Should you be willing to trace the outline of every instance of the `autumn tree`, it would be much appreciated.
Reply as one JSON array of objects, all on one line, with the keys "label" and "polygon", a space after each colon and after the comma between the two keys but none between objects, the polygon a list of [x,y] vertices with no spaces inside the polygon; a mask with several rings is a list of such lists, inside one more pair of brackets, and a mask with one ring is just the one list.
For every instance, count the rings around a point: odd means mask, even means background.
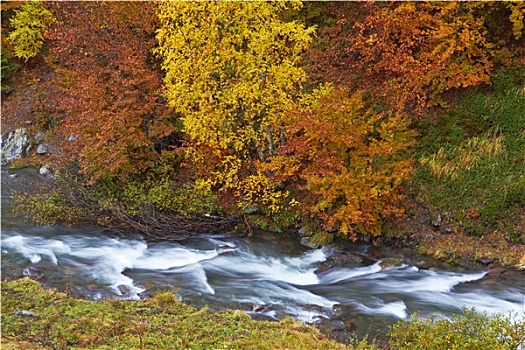
[{"label": "autumn tree", "polygon": [[14,55],[27,61],[28,59],[37,55],[42,47],[44,40],[45,33],[49,27],[55,20],[51,13],[43,6],[41,2],[35,1],[25,3],[17,9],[13,17],[11,18],[10,23],[13,29],[8,36],[8,41],[14,46]]},{"label": "autumn tree", "polygon": [[517,43],[523,29],[523,5],[511,2],[367,2],[337,5],[331,4],[328,8],[335,17],[333,26],[328,26],[320,34],[318,43],[308,51],[309,71],[320,71],[324,80],[347,86],[354,91],[368,90],[387,107],[417,114],[424,108],[442,103],[445,92],[489,83],[496,62],[501,62],[510,55],[508,46]]},{"label": "autumn tree", "polygon": [[302,110],[293,112],[287,122],[289,140],[281,150],[280,155],[273,158],[267,166],[278,180],[295,184],[299,190],[298,198],[303,212],[321,222],[321,228],[325,231],[337,230],[344,236],[355,240],[358,233],[380,235],[383,220],[391,215],[396,215],[402,212],[399,201],[403,198],[399,191],[402,181],[409,176],[411,169],[411,162],[406,153],[407,149],[413,145],[413,134],[408,127],[408,120],[399,114],[379,113],[367,106],[361,94],[350,94],[344,89],[323,88],[314,95],[314,99],[307,102]]},{"label": "autumn tree", "polygon": [[88,181],[92,183],[99,179],[114,177],[124,178],[145,172],[163,162],[169,162],[171,150],[159,146],[162,140],[175,132],[175,121],[167,112],[167,107],[160,95],[161,83],[160,70],[155,69],[151,50],[156,43],[154,35],[157,23],[154,3],[122,2],[58,2],[49,4],[58,20],[50,34],[52,42],[52,53],[47,62],[55,69],[58,89],[50,90],[46,97],[48,114],[57,116],[59,120],[51,123],[53,136],[50,140],[57,140],[55,156],[66,162],[76,161]]},{"label": "autumn tree", "polygon": [[295,100],[301,93],[301,84],[306,80],[306,74],[299,66],[301,55],[311,41],[314,30],[293,22],[286,22],[280,19],[281,12],[287,8],[301,6],[300,2],[226,2],[168,2],[159,4],[159,15],[161,27],[157,35],[159,46],[157,52],[163,59],[165,94],[170,106],[182,115],[183,129],[191,140],[188,146],[194,168],[201,169],[201,177],[224,192],[233,192],[235,197],[244,199],[244,205],[251,205],[254,199],[267,206],[275,206],[282,195],[256,164],[273,155],[284,138],[283,116],[295,106]]}]

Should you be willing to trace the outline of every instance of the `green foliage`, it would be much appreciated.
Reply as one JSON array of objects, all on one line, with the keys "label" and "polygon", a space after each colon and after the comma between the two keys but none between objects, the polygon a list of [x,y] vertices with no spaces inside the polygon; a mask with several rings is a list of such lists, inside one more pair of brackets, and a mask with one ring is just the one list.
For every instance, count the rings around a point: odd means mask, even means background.
[{"label": "green foliage", "polygon": [[490,95],[477,92],[467,95],[459,100],[457,108],[447,111],[445,115],[436,122],[419,128],[423,136],[420,140],[418,156],[421,165],[415,170],[410,189],[417,202],[431,204],[435,207],[460,229],[473,235],[482,236],[497,229],[505,233],[510,241],[518,242],[523,241],[525,237],[516,233],[516,226],[525,219],[525,152],[525,93],[518,83],[516,71],[508,70],[499,72],[493,77],[494,93]]},{"label": "green foliage", "polygon": [[400,322],[394,325],[391,336],[390,349],[417,350],[438,349],[461,350],[465,349],[474,350],[483,350],[487,349],[500,350],[515,350],[523,339],[525,332],[525,320],[516,316],[507,316],[500,314],[489,316],[485,313],[479,314],[474,310],[463,309],[463,315],[454,315],[449,319],[438,319],[434,316],[427,319],[418,319],[417,315],[413,316],[411,322]]},{"label": "green foliage", "polygon": [[18,67],[14,64],[8,62],[8,54],[3,52],[2,48],[0,48],[1,60],[1,90],[4,91],[10,88],[4,84],[4,80],[8,78],[17,68]]},{"label": "green foliage", "polygon": [[83,211],[82,209],[75,208],[71,208],[68,204],[58,192],[53,192],[49,193],[37,193],[32,195],[24,194],[18,194],[14,196],[12,206],[13,214],[22,216],[27,220],[35,223],[38,225],[53,225],[59,222],[72,223],[76,221]]},{"label": "green foliage", "polygon": [[24,4],[15,14],[10,23],[14,30],[9,34],[8,39],[14,46],[14,54],[18,57],[26,60],[37,55],[42,47],[45,33],[48,28],[55,20],[52,14],[39,2],[35,1],[31,1]]},{"label": "green foliage", "polygon": [[219,209],[217,203],[217,198],[212,192],[210,187],[207,183],[200,181],[190,184],[180,185],[166,178],[159,180],[155,180],[151,179],[143,182],[128,182],[122,189],[117,196],[117,200],[124,210],[132,215],[140,214],[140,211],[146,208],[152,208],[160,214],[167,213],[185,216],[190,216],[216,213]]},{"label": "green foliage", "polygon": [[[171,294],[165,293],[148,300],[133,302],[108,300],[97,302],[75,299],[53,290],[44,290],[38,283],[28,279],[2,283],[1,305],[2,319],[1,327],[2,335],[2,347],[9,349],[9,345],[19,348],[90,349],[346,349],[346,346],[329,339],[314,328],[292,319],[275,322],[253,321],[244,312],[227,310],[215,313],[207,309],[198,310],[180,302]],[[35,314],[36,318],[17,316],[14,310],[27,310]],[[361,344],[360,349],[374,349]]]}]

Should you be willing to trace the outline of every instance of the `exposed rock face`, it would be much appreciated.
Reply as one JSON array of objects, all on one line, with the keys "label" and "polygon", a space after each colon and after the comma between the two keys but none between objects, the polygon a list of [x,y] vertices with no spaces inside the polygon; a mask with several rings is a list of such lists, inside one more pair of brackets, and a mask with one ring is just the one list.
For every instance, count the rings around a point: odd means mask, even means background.
[{"label": "exposed rock face", "polygon": [[31,137],[26,128],[18,128],[13,131],[6,133],[2,135],[1,148],[1,164],[4,165],[10,164],[13,160],[22,158],[28,154],[31,148],[32,144]]}]

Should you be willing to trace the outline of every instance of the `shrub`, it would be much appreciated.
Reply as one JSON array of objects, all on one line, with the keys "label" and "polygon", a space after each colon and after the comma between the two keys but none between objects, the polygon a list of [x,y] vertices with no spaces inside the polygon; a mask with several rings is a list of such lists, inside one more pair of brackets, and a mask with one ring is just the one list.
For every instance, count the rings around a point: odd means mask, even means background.
[{"label": "shrub", "polygon": [[6,79],[16,70],[17,66],[8,62],[8,55],[7,53],[3,53],[3,49],[1,48],[0,47],[1,57],[1,89],[2,91],[7,90],[10,88],[4,84],[5,79]]},{"label": "shrub", "polygon": [[390,345],[392,350],[399,349],[407,350],[418,349],[447,349],[452,350],[456,349],[483,350],[487,349],[498,350],[515,350],[524,339],[525,329],[525,320],[513,315],[506,316],[499,314],[489,316],[485,313],[478,314],[474,309],[469,310],[463,309],[463,315],[454,315],[450,319],[444,318],[438,319],[436,315],[426,319],[418,319],[417,315],[413,315],[411,322],[400,322],[395,324],[392,329]]}]

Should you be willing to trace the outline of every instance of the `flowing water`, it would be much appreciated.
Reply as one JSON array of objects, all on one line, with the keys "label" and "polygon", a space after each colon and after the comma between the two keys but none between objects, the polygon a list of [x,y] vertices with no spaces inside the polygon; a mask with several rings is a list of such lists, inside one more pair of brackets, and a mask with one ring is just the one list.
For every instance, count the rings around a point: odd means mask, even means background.
[{"label": "flowing water", "polygon": [[[197,307],[207,305],[213,309],[232,308],[244,310],[255,318],[276,320],[289,316],[311,323],[323,323],[333,332],[347,335],[353,332],[360,336],[385,334],[387,327],[398,320],[409,318],[410,314],[418,312],[421,318],[436,313],[447,315],[461,312],[462,307],[474,307],[479,311],[513,313],[524,316],[524,275],[516,270],[496,275],[481,266],[467,267],[453,267],[409,251],[358,244],[342,243],[332,247],[310,250],[281,235],[259,232],[251,238],[219,234],[190,238],[174,242],[152,242],[134,234],[127,237],[113,236],[93,229],[71,228],[59,226],[45,227],[32,226],[10,216],[3,197],[1,256],[2,278],[12,279],[27,276],[40,281],[44,286],[68,291],[74,296],[94,300],[109,298],[136,300],[149,297],[158,292],[173,292],[181,300]],[[352,258],[336,264],[327,263],[340,256]],[[395,264],[385,263],[396,257]]]}]

